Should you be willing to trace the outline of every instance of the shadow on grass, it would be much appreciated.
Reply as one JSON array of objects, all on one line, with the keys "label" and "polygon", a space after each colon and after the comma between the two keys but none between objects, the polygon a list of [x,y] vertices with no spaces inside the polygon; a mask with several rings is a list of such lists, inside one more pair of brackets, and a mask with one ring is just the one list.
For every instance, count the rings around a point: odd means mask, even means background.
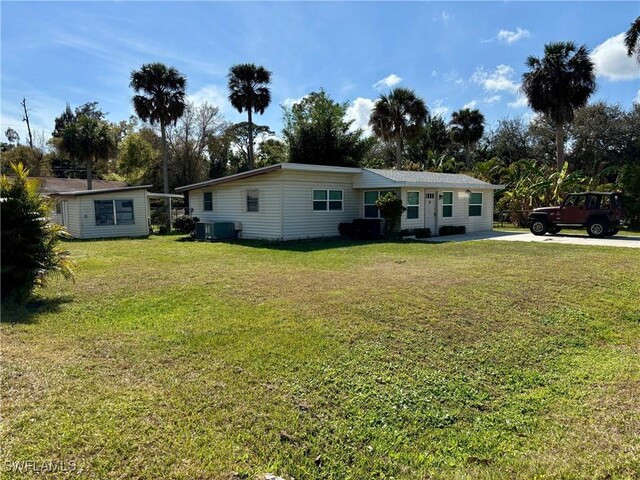
[{"label": "shadow on grass", "polygon": [[24,303],[20,304],[9,302],[2,302],[1,309],[1,323],[26,324],[36,323],[36,316],[41,314],[50,313],[56,313],[60,311],[62,306],[73,301],[72,296],[62,296],[53,298],[34,298]]},{"label": "shadow on grass", "polygon": [[255,240],[240,239],[236,240],[224,240],[209,242],[194,241],[194,243],[220,243],[245,247],[280,251],[303,252],[311,252],[343,248],[392,242],[401,242],[396,240],[353,240],[338,238],[328,238],[324,239],[295,240],[287,241],[277,241]]}]

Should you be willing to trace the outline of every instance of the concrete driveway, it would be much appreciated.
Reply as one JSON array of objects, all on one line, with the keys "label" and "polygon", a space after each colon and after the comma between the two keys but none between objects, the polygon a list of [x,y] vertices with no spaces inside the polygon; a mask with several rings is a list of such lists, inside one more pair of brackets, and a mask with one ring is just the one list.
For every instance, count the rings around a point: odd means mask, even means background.
[{"label": "concrete driveway", "polygon": [[620,236],[608,237],[599,239],[586,236],[563,234],[536,236],[530,233],[491,231],[493,232],[484,232],[429,238],[424,241],[435,243],[457,242],[483,240],[521,242],[531,242],[557,244],[565,244],[594,246],[606,246],[636,248],[640,248],[640,236]]}]

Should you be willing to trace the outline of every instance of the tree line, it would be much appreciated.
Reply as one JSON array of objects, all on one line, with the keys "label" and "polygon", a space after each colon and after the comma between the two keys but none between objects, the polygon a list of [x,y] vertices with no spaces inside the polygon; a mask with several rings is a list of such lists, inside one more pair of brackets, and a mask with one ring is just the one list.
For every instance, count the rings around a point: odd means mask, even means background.
[{"label": "tree line", "polygon": [[[34,175],[87,178],[88,189],[94,176],[155,185],[167,194],[172,188],[275,163],[288,162],[345,166],[363,166],[467,173],[507,185],[507,192],[515,190],[514,171],[525,172],[535,184],[548,182],[551,175],[580,179],[574,188],[618,188],[625,177],[639,176],[640,138],[640,108],[637,103],[629,110],[602,102],[588,103],[597,86],[593,64],[587,48],[568,41],[546,44],[543,57],[528,57],[521,89],[535,115],[529,122],[523,117],[501,119],[490,129],[479,109],[463,109],[453,112],[449,121],[430,112],[425,102],[412,89],[396,88],[378,97],[368,122],[373,135],[367,136],[363,129],[355,129],[347,116],[348,102],[337,102],[321,88],[291,106],[283,106],[283,129],[279,138],[268,126],[255,124],[254,115],[264,113],[271,103],[271,73],[265,67],[248,63],[231,66],[228,75],[228,100],[235,109],[247,115],[247,121],[233,124],[224,119],[217,105],[189,103],[186,95],[187,77],[173,67],[158,63],[146,64],[131,73],[132,104],[137,115],[123,122],[109,122],[96,101],[72,108],[68,105],[57,118],[49,140],[42,135],[22,146],[16,130],[5,131],[7,142],[2,143],[3,172],[11,161],[24,163]],[[629,56],[638,60],[639,16],[630,27],[625,39]],[[529,193],[520,208],[525,209],[550,199]],[[515,201],[503,206],[512,210]],[[28,121],[26,101],[23,108]]]}]

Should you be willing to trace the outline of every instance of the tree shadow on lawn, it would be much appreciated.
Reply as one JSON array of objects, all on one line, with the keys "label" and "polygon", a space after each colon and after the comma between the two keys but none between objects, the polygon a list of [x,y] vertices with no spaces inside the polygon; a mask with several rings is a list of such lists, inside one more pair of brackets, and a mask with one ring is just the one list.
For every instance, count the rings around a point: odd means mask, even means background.
[{"label": "tree shadow on lawn", "polygon": [[300,252],[302,253],[344,248],[359,246],[380,244],[387,243],[412,243],[411,241],[389,240],[384,239],[376,240],[353,240],[336,237],[334,238],[284,241],[248,240],[247,239],[210,241],[197,243],[221,243],[259,249],[264,249],[282,251]]},{"label": "tree shadow on lawn", "polygon": [[37,323],[36,317],[41,314],[50,313],[55,313],[60,311],[62,306],[73,301],[73,297],[66,295],[53,298],[43,298],[35,297],[21,304],[3,301],[1,307],[1,323],[24,324],[28,324]]}]

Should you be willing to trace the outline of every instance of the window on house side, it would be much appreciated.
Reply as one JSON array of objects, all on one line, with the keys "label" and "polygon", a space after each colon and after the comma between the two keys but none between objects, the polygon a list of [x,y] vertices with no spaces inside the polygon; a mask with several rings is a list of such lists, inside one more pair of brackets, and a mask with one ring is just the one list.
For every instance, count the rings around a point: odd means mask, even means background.
[{"label": "window on house side", "polygon": [[203,210],[206,211],[212,211],[213,207],[212,192],[204,192],[203,195]]},{"label": "window on house side", "polygon": [[247,212],[259,212],[259,190],[247,190],[246,203],[247,201]]},{"label": "window on house side", "polygon": [[482,209],[483,193],[471,193],[469,196],[469,211],[468,216],[482,216]]},{"label": "window on house side", "polygon": [[313,190],[313,211],[343,211],[343,192],[340,190]]},{"label": "window on house side", "polygon": [[407,219],[419,219],[419,209],[420,193],[417,191],[413,192],[407,192]]},{"label": "window on house side", "polygon": [[442,218],[453,218],[453,192],[442,192]]}]

